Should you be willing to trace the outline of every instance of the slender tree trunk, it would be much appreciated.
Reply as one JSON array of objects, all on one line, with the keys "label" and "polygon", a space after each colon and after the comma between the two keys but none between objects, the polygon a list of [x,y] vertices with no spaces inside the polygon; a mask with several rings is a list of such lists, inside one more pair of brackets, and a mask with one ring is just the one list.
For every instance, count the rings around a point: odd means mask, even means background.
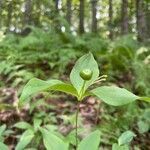
[{"label": "slender tree trunk", "polygon": [[[2,17],[2,0],[0,0],[0,18],[3,18]],[[2,20],[0,19],[0,29],[2,25]]]},{"label": "slender tree trunk", "polygon": [[122,13],[121,11],[122,15],[121,28],[122,35],[123,34],[127,34],[128,32],[128,0],[122,0]]},{"label": "slender tree trunk", "polygon": [[11,20],[12,16],[13,7],[12,6],[12,2],[9,2],[8,7],[7,21],[6,25],[7,27],[7,31],[10,31]]},{"label": "slender tree trunk", "polygon": [[57,14],[59,11],[59,0],[55,0],[55,10]]},{"label": "slender tree trunk", "polygon": [[32,20],[32,0],[26,0],[25,8],[24,21],[25,26],[27,23],[27,25],[31,25],[32,23],[31,24]]},{"label": "slender tree trunk", "polygon": [[35,5],[37,10],[36,14],[34,16],[34,25],[36,26],[40,26],[40,22],[41,10],[40,5],[41,7],[41,1],[36,1]]},{"label": "slender tree trunk", "polygon": [[146,16],[147,30],[147,37],[150,38],[150,2],[147,1],[146,6]]},{"label": "slender tree trunk", "polygon": [[97,12],[97,0],[91,0],[92,8],[92,25],[91,29],[92,27],[92,32],[96,33],[97,31],[97,20],[96,16]]},{"label": "slender tree trunk", "polygon": [[142,0],[136,0],[136,22],[137,26],[138,40],[140,41],[144,41],[144,40],[146,37],[146,33],[147,29],[146,28],[146,21],[144,12],[143,7],[144,9],[144,1]]},{"label": "slender tree trunk", "polygon": [[72,0],[67,0],[67,5],[66,3],[67,7],[66,19],[70,26],[71,24],[71,18],[72,12],[71,8]]},{"label": "slender tree trunk", "polygon": [[79,32],[80,34],[84,33],[84,0],[80,0],[80,4],[79,13]]},{"label": "slender tree trunk", "polygon": [[112,5],[113,0],[109,0],[109,30],[110,34],[109,32],[109,38],[112,39],[113,39],[113,3]]},{"label": "slender tree trunk", "polygon": [[53,21],[55,30],[57,31],[55,32],[61,32],[61,27],[59,17],[59,4],[60,0],[54,0],[54,7],[55,5],[54,12]]}]

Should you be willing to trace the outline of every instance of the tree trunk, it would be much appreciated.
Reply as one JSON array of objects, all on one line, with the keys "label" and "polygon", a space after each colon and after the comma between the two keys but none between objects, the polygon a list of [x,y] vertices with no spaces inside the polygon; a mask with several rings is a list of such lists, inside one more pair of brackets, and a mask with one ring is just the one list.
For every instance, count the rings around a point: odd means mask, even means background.
[{"label": "tree trunk", "polygon": [[112,39],[113,39],[113,3],[112,5],[113,0],[109,0],[109,38]]},{"label": "tree trunk", "polygon": [[66,19],[70,26],[71,24],[71,18],[72,12],[71,8],[72,0],[67,0],[67,5],[66,3],[67,7]]},{"label": "tree trunk", "polygon": [[144,1],[142,0],[136,0],[136,22],[137,26],[138,40],[140,41],[144,41],[144,40],[146,37],[146,31],[147,31],[146,27],[146,23],[145,16],[143,8],[144,8]]},{"label": "tree trunk", "polygon": [[146,16],[147,30],[147,37],[150,38],[150,4],[147,0],[146,7]]},{"label": "tree trunk", "polygon": [[24,24],[27,25],[31,25],[32,23],[31,24],[32,20],[32,1],[30,0],[26,0],[25,9],[24,20]]},{"label": "tree trunk", "polygon": [[97,12],[97,0],[91,0],[92,8],[92,25],[91,29],[92,27],[92,32],[96,33],[97,31],[97,20],[96,16]]},{"label": "tree trunk", "polygon": [[54,14],[52,20],[53,18],[53,22],[55,30],[55,31],[59,33],[60,31],[61,33],[61,27],[59,17],[59,1],[61,0],[54,0],[54,7],[55,5],[54,10]]},{"label": "tree trunk", "polygon": [[[0,0],[0,18],[3,18],[2,17],[2,0]],[[2,20],[0,19],[0,29],[2,26]]]},{"label": "tree trunk", "polygon": [[9,2],[8,7],[6,8],[8,8],[7,21],[6,25],[7,27],[7,31],[10,31],[10,27],[12,15],[13,8],[12,5],[13,5],[12,2]]},{"label": "tree trunk", "polygon": [[59,4],[59,0],[55,0],[55,10],[57,14],[59,11],[59,6],[58,8]]},{"label": "tree trunk", "polygon": [[122,0],[122,13],[121,11],[122,15],[121,27],[121,31],[123,35],[126,34],[128,34],[128,0]]},{"label": "tree trunk", "polygon": [[[37,12],[36,10],[36,14],[34,14],[34,25],[40,27],[40,22],[41,10],[40,5],[41,7],[41,1],[36,1],[35,5]],[[33,18],[32,17],[32,19],[33,19]]]},{"label": "tree trunk", "polygon": [[80,4],[79,13],[79,32],[80,34],[84,33],[84,0],[80,0]]}]

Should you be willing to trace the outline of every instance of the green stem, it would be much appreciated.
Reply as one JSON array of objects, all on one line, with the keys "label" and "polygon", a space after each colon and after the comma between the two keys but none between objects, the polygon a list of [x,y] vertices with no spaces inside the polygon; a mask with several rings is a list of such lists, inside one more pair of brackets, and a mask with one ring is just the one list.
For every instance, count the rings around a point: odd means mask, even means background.
[{"label": "green stem", "polygon": [[82,99],[82,97],[83,95],[86,82],[86,80],[84,80],[83,85],[80,92],[79,97],[79,101],[83,100]]},{"label": "green stem", "polygon": [[77,105],[76,118],[76,127],[75,125],[76,133],[76,150],[78,146],[78,120],[79,108],[80,102],[78,100]]},{"label": "green stem", "polygon": [[83,85],[80,92],[79,97],[77,104],[76,118],[76,123],[75,127],[76,131],[76,150],[78,146],[78,120],[79,108],[80,102],[82,99],[84,91],[84,87],[85,87],[86,80],[84,80]]},{"label": "green stem", "polygon": [[150,102],[150,97],[141,97],[137,100],[147,101],[145,102]]}]

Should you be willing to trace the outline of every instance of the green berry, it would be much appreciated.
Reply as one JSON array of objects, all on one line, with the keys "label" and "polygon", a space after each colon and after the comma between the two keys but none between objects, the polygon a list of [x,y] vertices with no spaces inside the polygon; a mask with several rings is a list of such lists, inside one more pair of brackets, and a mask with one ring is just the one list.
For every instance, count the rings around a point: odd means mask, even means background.
[{"label": "green berry", "polygon": [[84,80],[90,80],[92,77],[93,73],[94,72],[89,69],[82,69],[84,70],[80,71],[80,77]]}]

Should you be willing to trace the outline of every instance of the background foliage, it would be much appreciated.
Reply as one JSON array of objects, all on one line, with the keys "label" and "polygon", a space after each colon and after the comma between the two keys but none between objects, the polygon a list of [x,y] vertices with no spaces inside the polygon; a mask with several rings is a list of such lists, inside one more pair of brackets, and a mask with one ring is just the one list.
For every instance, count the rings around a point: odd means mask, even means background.
[{"label": "background foliage", "polygon": [[[68,81],[70,72],[76,60],[81,56],[90,51],[92,52],[99,65],[100,75],[105,74],[109,75],[106,82],[109,86],[115,84],[120,87],[124,87],[138,95],[143,96],[150,96],[150,20],[150,2],[146,0],[88,0],[44,0],[40,1],[36,0],[0,0],[0,93],[0,147],[7,145],[12,150],[19,142],[19,137],[29,132],[28,127],[34,128],[34,139],[28,147],[35,145],[34,149],[43,149],[43,143],[40,148],[38,144],[41,139],[40,133],[36,129],[36,123],[44,126],[48,124],[48,130],[56,134],[63,140],[69,141],[72,145],[75,145],[74,132],[73,128],[75,123],[75,117],[73,112],[75,111],[74,102],[74,98],[66,95],[54,93],[45,93],[33,98],[30,105],[31,107],[28,106],[18,115],[14,109],[6,104],[14,105],[22,90],[22,86],[31,78],[36,77],[43,79],[59,78]],[[130,130],[136,134],[132,142],[132,149],[137,150],[148,150],[150,145],[149,140],[150,111],[147,103],[134,103],[127,106],[114,108],[101,103],[99,104],[96,99],[87,98],[87,101],[80,106],[80,115],[79,119],[80,125],[81,138],[88,134],[93,129],[95,124],[97,129],[101,131],[101,149],[111,149],[111,145],[118,142],[117,140],[123,132]],[[89,131],[84,132],[83,124],[89,126]],[[113,145],[115,150],[117,145]],[[65,140],[62,135],[66,136]],[[58,102],[54,102],[57,98]],[[22,125],[17,125],[19,123]]]}]

